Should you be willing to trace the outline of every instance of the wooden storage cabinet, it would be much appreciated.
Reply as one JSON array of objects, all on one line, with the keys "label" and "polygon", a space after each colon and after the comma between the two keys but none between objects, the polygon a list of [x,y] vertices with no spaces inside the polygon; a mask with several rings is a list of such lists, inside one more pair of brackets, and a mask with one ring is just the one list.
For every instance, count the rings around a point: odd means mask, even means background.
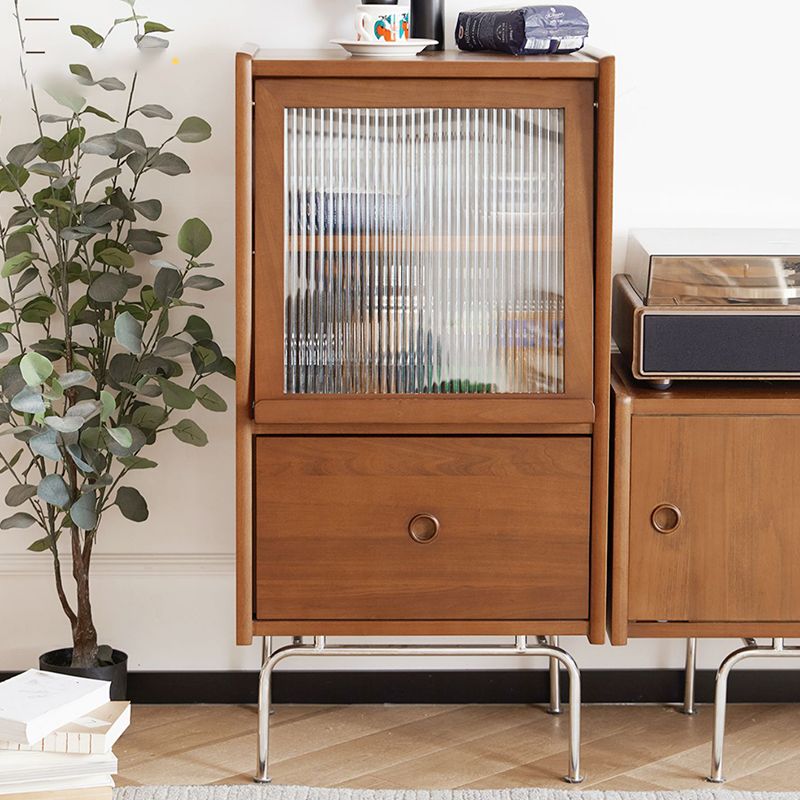
[{"label": "wooden storage cabinet", "polygon": [[[587,53],[534,59],[447,52],[405,60],[351,58],[329,51],[302,53],[240,53],[237,60],[237,614],[239,643],[248,644],[254,635],[356,635],[585,634],[598,643],[605,637],[609,393],[611,178],[613,123],[613,58]],[[438,522],[435,539],[420,543],[409,534],[410,521],[419,514],[418,534],[424,538]]]},{"label": "wooden storage cabinet", "polygon": [[616,362],[612,382],[615,399],[612,601],[611,642],[623,644],[629,636],[784,636],[800,634],[800,541],[797,524],[800,513],[800,496],[795,488],[800,470],[800,401],[778,383],[738,385],[690,382],[663,393],[634,383],[622,362]]},{"label": "wooden storage cabinet", "polygon": [[261,437],[256,440],[256,480],[255,608],[257,620],[317,620],[323,629],[325,620],[586,620],[588,612],[590,477],[591,439],[584,437]]}]

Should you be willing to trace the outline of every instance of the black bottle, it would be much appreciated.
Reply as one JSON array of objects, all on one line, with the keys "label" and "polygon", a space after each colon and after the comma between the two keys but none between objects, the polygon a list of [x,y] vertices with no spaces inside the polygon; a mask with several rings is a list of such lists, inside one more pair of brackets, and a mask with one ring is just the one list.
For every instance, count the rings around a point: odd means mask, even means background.
[{"label": "black bottle", "polygon": [[444,0],[411,0],[410,4],[411,26],[411,38],[435,39],[439,44],[426,47],[424,52],[439,50],[444,50]]}]

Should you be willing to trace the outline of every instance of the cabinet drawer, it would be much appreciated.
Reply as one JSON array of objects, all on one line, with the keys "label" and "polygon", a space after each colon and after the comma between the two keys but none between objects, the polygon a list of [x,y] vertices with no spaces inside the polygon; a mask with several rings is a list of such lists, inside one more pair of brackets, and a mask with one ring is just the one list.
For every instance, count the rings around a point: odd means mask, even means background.
[{"label": "cabinet drawer", "polygon": [[629,619],[713,622],[800,620],[800,495],[797,490],[797,477],[800,473],[800,418],[789,416],[717,416],[634,417],[632,425]]},{"label": "cabinet drawer", "polygon": [[590,469],[591,442],[588,437],[260,437],[256,440],[255,609],[257,619],[468,620],[586,619],[588,614]]}]

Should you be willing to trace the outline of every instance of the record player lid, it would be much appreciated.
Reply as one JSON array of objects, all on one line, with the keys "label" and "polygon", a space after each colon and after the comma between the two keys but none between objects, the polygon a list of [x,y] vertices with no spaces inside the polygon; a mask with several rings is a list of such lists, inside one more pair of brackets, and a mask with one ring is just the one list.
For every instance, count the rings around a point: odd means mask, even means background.
[{"label": "record player lid", "polygon": [[738,229],[640,229],[631,232],[627,268],[634,286],[647,305],[775,305],[800,304],[800,230]]}]

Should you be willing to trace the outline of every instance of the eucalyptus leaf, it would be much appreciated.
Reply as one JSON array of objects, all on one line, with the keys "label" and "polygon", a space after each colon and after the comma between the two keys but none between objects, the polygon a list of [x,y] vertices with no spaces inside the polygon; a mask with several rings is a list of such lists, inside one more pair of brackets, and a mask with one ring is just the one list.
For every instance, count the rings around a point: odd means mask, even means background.
[{"label": "eucalyptus leaf", "polygon": [[147,147],[141,133],[135,129],[129,128],[122,128],[115,135],[116,141],[121,144],[138,153],[147,153]]},{"label": "eucalyptus leaf", "polygon": [[91,105],[87,105],[83,110],[83,114],[89,113],[106,120],[112,122],[116,122],[115,118],[106,112],[96,107]]},{"label": "eucalyptus leaf", "polygon": [[149,511],[145,499],[135,488],[122,486],[118,489],[115,502],[124,516],[129,520],[138,522],[145,521],[149,515]]},{"label": "eucalyptus leaf", "polygon": [[203,275],[190,275],[184,282],[184,288],[197,289],[204,291],[209,291],[224,286],[224,282],[214,277]]},{"label": "eucalyptus leaf", "polygon": [[180,267],[176,265],[171,262],[161,259],[151,259],[150,264],[154,267],[158,269],[171,269],[180,271]]},{"label": "eucalyptus leaf", "polygon": [[194,143],[201,142],[210,138],[212,132],[209,124],[201,118],[196,116],[186,117],[179,127],[176,133],[176,138],[185,143]]},{"label": "eucalyptus leaf", "polygon": [[76,76],[76,80],[83,85],[94,85],[94,80],[89,68],[81,64],[69,64],[69,71]]},{"label": "eucalyptus leaf", "polygon": [[94,491],[90,491],[80,495],[80,497],[74,502],[69,510],[70,517],[75,524],[80,528],[87,531],[94,530],[97,524],[96,499],[96,495]]},{"label": "eucalyptus leaf", "polygon": [[122,211],[118,208],[112,205],[106,204],[101,204],[84,215],[84,223],[91,227],[99,227],[118,220],[122,217]]},{"label": "eucalyptus leaf", "polygon": [[86,103],[86,99],[69,90],[58,87],[51,87],[44,90],[59,104],[68,108],[76,114],[80,112]]},{"label": "eucalyptus leaf", "polygon": [[5,530],[27,528],[36,523],[36,519],[32,515],[25,512],[18,512],[0,521],[0,529]]},{"label": "eucalyptus leaf", "polygon": [[98,261],[109,266],[117,267],[127,269],[131,268],[135,265],[134,258],[126,250],[115,247],[108,247],[99,252],[96,257]]},{"label": "eucalyptus leaf", "polygon": [[196,315],[190,315],[187,320],[184,330],[196,341],[210,340],[213,336],[212,331],[208,323],[200,317]]},{"label": "eucalyptus leaf", "polygon": [[7,161],[12,164],[19,167],[23,166],[37,157],[40,152],[40,141],[22,144],[12,147],[7,154]]},{"label": "eucalyptus leaf", "polygon": [[53,372],[53,365],[50,360],[35,351],[32,351],[25,354],[20,362],[20,368],[22,376],[28,386],[32,387],[42,384]]},{"label": "eucalyptus leaf", "polygon": [[195,398],[194,393],[190,390],[165,378],[157,378],[165,404],[170,407],[185,410],[189,409],[194,404]]},{"label": "eucalyptus leaf", "polygon": [[112,273],[102,273],[90,284],[88,292],[90,297],[97,302],[102,303],[112,303],[117,302],[122,299],[127,294],[128,288],[124,280],[118,274]]},{"label": "eucalyptus leaf", "polygon": [[78,402],[71,406],[66,412],[66,417],[78,417],[85,421],[87,421],[102,411],[102,402],[92,399],[86,399]]},{"label": "eucalyptus leaf", "polygon": [[153,255],[159,252],[163,249],[160,241],[161,236],[157,232],[141,228],[131,228],[126,239],[126,244],[132,249],[147,255]]},{"label": "eucalyptus leaf", "polygon": [[142,346],[141,338],[142,336],[142,326],[127,310],[115,318],[114,329],[115,337],[119,344],[131,353],[137,355],[141,352]]},{"label": "eucalyptus leaf", "polygon": [[31,450],[36,454],[57,462],[62,460],[62,455],[58,445],[58,436],[57,432],[51,429],[47,429],[42,432],[34,436],[29,440],[28,444]]},{"label": "eucalyptus leaf", "polygon": [[27,386],[12,397],[11,404],[12,408],[20,413],[35,414],[44,413],[46,409],[45,403],[41,393]]},{"label": "eucalyptus leaf", "polygon": [[167,418],[167,412],[161,407],[144,404],[136,408],[131,416],[131,422],[136,426],[146,431],[152,431],[157,429]]},{"label": "eucalyptus leaf", "polygon": [[190,169],[187,163],[180,157],[172,153],[161,153],[154,157],[150,162],[150,167],[167,175],[174,176],[190,173]]},{"label": "eucalyptus leaf", "polygon": [[49,504],[64,509],[70,504],[70,491],[62,477],[57,474],[51,474],[46,476],[40,481],[37,492],[40,499]]},{"label": "eucalyptus leaf", "polygon": [[127,88],[122,81],[115,77],[106,77],[96,81],[96,84],[107,91],[123,91]]},{"label": "eucalyptus leaf", "polygon": [[102,45],[105,38],[87,26],[79,25],[71,25],[70,30],[72,34],[86,41],[95,49],[96,49]]},{"label": "eucalyptus leaf", "polygon": [[223,412],[227,410],[227,405],[224,399],[212,389],[205,385],[199,385],[193,390],[198,400],[203,407],[209,410],[217,412]]},{"label": "eucalyptus leaf", "polygon": [[35,257],[33,253],[25,251],[13,256],[5,261],[0,272],[0,276],[7,278],[16,274],[22,271],[32,263]]},{"label": "eucalyptus leaf", "polygon": [[29,171],[34,174],[41,175],[46,177],[57,178],[61,177],[63,173],[61,169],[56,163],[38,162],[28,167]]},{"label": "eucalyptus leaf", "polygon": [[132,434],[127,428],[121,427],[116,428],[111,427],[106,430],[113,439],[115,441],[124,448],[130,448],[133,442]]},{"label": "eucalyptus leaf", "polygon": [[11,487],[8,491],[5,497],[5,503],[9,506],[16,507],[21,505],[37,494],[37,488],[35,485],[23,484],[18,484]]},{"label": "eucalyptus leaf", "polygon": [[164,336],[158,342],[154,351],[156,355],[160,355],[169,358],[174,358],[188,353],[192,351],[192,344],[173,336]]},{"label": "eucalyptus leaf", "polygon": [[83,385],[90,383],[92,379],[92,375],[89,371],[83,370],[73,370],[73,371],[62,374],[59,379],[62,386],[66,389],[74,386]]},{"label": "eucalyptus leaf", "polygon": [[144,116],[150,118],[172,119],[173,116],[171,112],[164,107],[158,104],[146,104],[136,109],[135,109],[133,113],[140,113]]},{"label": "eucalyptus leaf", "polygon": [[[0,192],[16,192],[25,185],[29,177],[29,173],[24,167],[11,163],[0,168]],[[188,164],[186,170],[188,173]]]},{"label": "eucalyptus leaf", "polygon": [[84,419],[76,415],[71,415],[63,417],[52,415],[44,418],[44,422],[47,426],[60,433],[73,433],[79,430],[84,423]]},{"label": "eucalyptus leaf", "polygon": [[75,465],[84,473],[89,473],[93,471],[92,466],[84,459],[82,450],[78,444],[67,444],[65,447]]},{"label": "eucalyptus leaf", "polygon": [[138,456],[128,456],[119,458],[120,463],[128,470],[150,469],[158,466],[157,462]]},{"label": "eucalyptus leaf", "polygon": [[101,421],[105,422],[109,419],[116,409],[116,402],[114,396],[106,390],[102,390],[100,393],[101,413]]},{"label": "eucalyptus leaf", "polygon": [[162,210],[162,203],[157,199],[149,199],[151,200],[137,201],[132,204],[135,210],[147,219],[152,221],[156,220],[161,216]]},{"label": "eucalyptus leaf", "polygon": [[135,41],[140,49],[159,49],[168,47],[169,43],[166,39],[148,34],[135,37]]},{"label": "eucalyptus leaf", "polygon": [[180,273],[170,269],[160,269],[154,281],[153,287],[156,297],[162,305],[167,305],[172,298],[179,296],[181,288],[182,282]]},{"label": "eucalyptus leaf", "polygon": [[102,134],[86,138],[81,145],[81,150],[85,153],[106,156],[110,156],[114,154],[117,148],[117,142],[114,134]]},{"label": "eucalyptus leaf", "polygon": [[178,246],[181,251],[195,258],[206,250],[210,246],[212,239],[212,235],[210,230],[204,222],[198,218],[193,218],[186,221],[181,227],[178,234]]},{"label": "eucalyptus leaf", "polygon": [[90,183],[90,188],[100,183],[113,178],[121,174],[122,170],[117,167],[111,167],[101,171],[94,177]]},{"label": "eucalyptus leaf", "polygon": [[171,32],[174,30],[161,23],[154,21],[150,20],[144,23],[144,31],[146,34],[150,33],[167,32]]},{"label": "eucalyptus leaf", "polygon": [[193,421],[188,419],[184,419],[179,422],[171,429],[176,438],[183,442],[199,447],[205,446],[208,442],[207,434]]}]

